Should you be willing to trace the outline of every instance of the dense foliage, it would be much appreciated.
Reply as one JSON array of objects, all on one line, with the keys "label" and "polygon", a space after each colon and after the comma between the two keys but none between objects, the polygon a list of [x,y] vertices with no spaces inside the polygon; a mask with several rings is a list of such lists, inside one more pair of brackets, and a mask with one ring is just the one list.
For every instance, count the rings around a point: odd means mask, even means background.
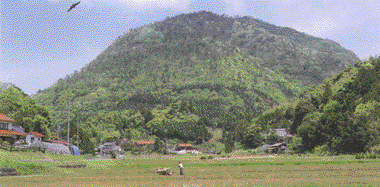
[{"label": "dense foliage", "polygon": [[[0,92],[0,112],[8,116],[16,121],[14,125],[19,125],[24,128],[25,132],[27,133],[31,131],[38,132],[44,135],[46,140],[55,138],[52,136],[58,136],[55,132],[51,116],[48,110],[44,107],[35,103],[30,96],[26,94],[20,89],[14,86],[12,86],[7,89]],[[79,131],[77,132],[77,127],[71,124],[71,138],[76,139],[78,134],[81,141],[80,148],[85,151],[90,153],[94,151],[94,146],[90,139],[92,135],[87,133],[82,127],[78,129]]]},{"label": "dense foliage", "polygon": [[[204,127],[214,125],[227,131],[236,133],[236,141],[243,141],[245,132],[252,119],[266,110],[290,101],[304,90],[304,86],[313,83],[319,83],[327,77],[359,59],[351,52],[344,49],[334,42],[314,37],[298,32],[293,29],[278,27],[250,17],[234,18],[216,15],[210,12],[202,11],[197,13],[183,14],[131,30],[118,38],[95,59],[80,71],[59,80],[51,87],[36,94],[34,100],[48,109],[54,122],[58,127],[67,125],[68,101],[71,101],[70,125],[77,121],[83,121],[82,129],[90,136],[93,143],[99,143],[111,137],[126,137],[136,139],[146,139],[150,132],[159,137],[179,138],[183,141],[209,139]],[[289,127],[291,122],[282,119],[280,126]],[[176,103],[180,104],[179,108],[175,108]],[[61,131],[61,135],[65,135],[66,131]],[[75,126],[69,131],[75,131]]]},{"label": "dense foliage", "polygon": [[[371,146],[380,144],[379,134],[380,128],[380,59],[371,57],[368,61],[362,62],[358,62],[332,78],[326,80],[321,84],[313,87],[301,94],[298,100],[291,104],[278,106],[278,108],[267,111],[262,115],[254,119],[252,126],[257,126],[256,123],[260,124],[262,128],[279,127],[287,127],[291,133],[298,135],[302,140],[301,151],[312,151],[314,148],[321,152],[322,149],[334,154],[343,153],[364,152],[369,150]],[[283,120],[288,121],[290,125],[281,125]]]},{"label": "dense foliage", "polygon": [[44,134],[49,139],[51,134],[50,131],[51,123],[51,119],[49,114],[45,107],[38,105],[26,94],[20,89],[16,87],[12,86],[7,89],[0,92],[0,112],[17,121],[13,124],[17,126],[22,126],[25,130],[25,132],[35,131]]}]

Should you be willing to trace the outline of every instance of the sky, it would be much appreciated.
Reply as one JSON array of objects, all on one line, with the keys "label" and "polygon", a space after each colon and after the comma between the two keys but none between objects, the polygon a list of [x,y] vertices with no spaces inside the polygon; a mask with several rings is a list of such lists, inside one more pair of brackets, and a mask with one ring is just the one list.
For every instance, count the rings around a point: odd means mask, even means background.
[{"label": "sky", "polygon": [[380,54],[380,1],[371,0],[365,1],[332,0],[326,1],[279,0],[267,1],[241,0],[82,0],[80,4],[67,13],[67,9],[77,0],[0,0],[0,82],[9,82],[14,84],[30,95],[49,87],[56,83],[58,79],[81,69],[110,45],[120,36],[132,29],[184,13],[190,13],[205,10],[221,15],[225,14],[231,16],[251,16],[278,26],[290,27],[307,34],[336,41],[345,48],[351,50],[361,59],[368,59],[370,55]]}]

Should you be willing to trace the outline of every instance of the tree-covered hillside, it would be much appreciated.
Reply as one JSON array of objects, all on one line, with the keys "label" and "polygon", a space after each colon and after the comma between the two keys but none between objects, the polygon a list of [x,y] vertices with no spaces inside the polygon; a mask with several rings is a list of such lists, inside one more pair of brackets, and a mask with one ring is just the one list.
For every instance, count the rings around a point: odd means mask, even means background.
[{"label": "tree-covered hillside", "polygon": [[[55,85],[35,95],[34,100],[48,109],[57,125],[67,124],[68,101],[72,101],[70,117],[72,122],[80,120],[86,124],[82,126],[93,137],[92,141],[96,142],[108,136],[132,136],[143,139],[149,130],[161,137],[167,136],[180,138],[184,141],[198,139],[206,139],[210,136],[202,130],[207,126],[217,126],[230,131],[234,130],[243,132],[252,119],[268,109],[290,101],[304,90],[305,85],[320,82],[325,78],[359,59],[352,53],[342,48],[336,43],[300,33],[292,29],[279,27],[248,17],[232,18],[203,11],[197,13],[183,14],[132,30],[120,37],[89,64],[80,71],[57,81]],[[163,126],[177,126],[190,127],[185,131],[177,131]],[[186,111],[179,109],[176,105],[191,109]],[[61,131],[63,136],[66,131]],[[199,134],[198,138],[193,134]]]},{"label": "tree-covered hillside", "polygon": [[[274,109],[267,111],[258,117],[253,119],[251,126],[247,129],[261,129],[265,131],[271,128],[285,128],[289,129],[291,133],[297,135],[302,138],[302,151],[310,151],[319,146],[324,146],[332,153],[343,153],[362,152],[368,150],[371,146],[380,144],[379,134],[380,130],[380,59],[371,57],[368,61],[363,62],[359,62],[340,73],[335,75],[330,79],[326,79],[323,83],[313,87],[299,95],[299,99],[290,104],[282,105]],[[248,147],[253,143],[249,139],[245,142]],[[252,132],[246,135],[246,137],[252,137]]]},{"label": "tree-covered hillside", "polygon": [[12,86],[16,86],[14,84],[10,83],[6,83],[0,82],[0,93]]}]

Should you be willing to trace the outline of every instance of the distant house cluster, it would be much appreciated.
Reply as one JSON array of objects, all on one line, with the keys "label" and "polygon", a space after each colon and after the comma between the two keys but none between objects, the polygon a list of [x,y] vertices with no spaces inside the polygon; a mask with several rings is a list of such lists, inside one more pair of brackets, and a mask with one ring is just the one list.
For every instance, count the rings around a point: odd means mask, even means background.
[{"label": "distant house cluster", "polygon": [[[285,139],[288,138],[290,139],[294,136],[287,132],[285,128],[281,128],[283,129],[274,129],[274,133],[279,137],[282,142],[278,142],[272,145],[266,144],[262,146],[262,150],[267,150],[265,149],[271,150],[274,152],[282,151],[286,149],[288,142],[284,142]],[[271,133],[272,132],[270,132],[266,134],[263,134],[263,139],[266,140]],[[271,131],[273,130],[269,130]]]},{"label": "distant house cluster", "polygon": [[27,142],[29,144],[33,144],[31,143],[42,141],[43,136],[45,135],[39,134],[41,133],[30,131],[32,132],[25,133],[23,127],[14,125],[12,124],[16,121],[12,119],[5,115],[0,113],[0,138],[4,141],[13,142],[13,143],[18,140]]},{"label": "distant house cluster", "polygon": [[[287,133],[285,128],[281,128],[283,129],[274,129],[274,133],[278,135],[280,139],[283,139],[287,137],[292,137],[292,135],[288,133]],[[263,134],[263,138],[264,140],[267,139],[268,136],[271,135],[271,132],[270,132],[266,134]]]},{"label": "distant house cluster", "polygon": [[46,142],[42,142],[45,136],[39,132],[35,132],[31,131],[25,134],[23,127],[14,125],[12,124],[16,121],[12,119],[5,115],[0,113],[0,139],[8,142],[13,145],[20,143],[26,143],[30,148],[43,150],[51,153],[58,154],[66,154],[79,155],[79,149],[75,146],[62,141],[56,140],[50,140]]}]

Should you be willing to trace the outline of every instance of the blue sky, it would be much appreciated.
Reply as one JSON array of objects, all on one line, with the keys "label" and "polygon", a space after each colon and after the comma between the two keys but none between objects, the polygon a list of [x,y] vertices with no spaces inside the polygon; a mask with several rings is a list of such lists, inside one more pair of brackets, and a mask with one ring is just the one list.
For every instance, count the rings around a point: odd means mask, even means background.
[{"label": "blue sky", "polygon": [[361,1],[308,1],[286,0],[261,1],[245,0],[82,0],[80,4],[70,12],[66,12],[74,0],[1,0],[0,22],[1,26],[0,52],[0,82],[10,82],[15,84],[28,94],[34,94],[39,89],[44,89],[52,85],[60,78],[79,70],[91,61],[115,40],[119,36],[131,29],[183,13],[188,13],[205,10],[220,14],[247,16],[251,16],[279,26],[287,26],[314,36],[331,39],[357,54],[359,58],[365,59],[380,52],[380,2],[375,0]]}]

